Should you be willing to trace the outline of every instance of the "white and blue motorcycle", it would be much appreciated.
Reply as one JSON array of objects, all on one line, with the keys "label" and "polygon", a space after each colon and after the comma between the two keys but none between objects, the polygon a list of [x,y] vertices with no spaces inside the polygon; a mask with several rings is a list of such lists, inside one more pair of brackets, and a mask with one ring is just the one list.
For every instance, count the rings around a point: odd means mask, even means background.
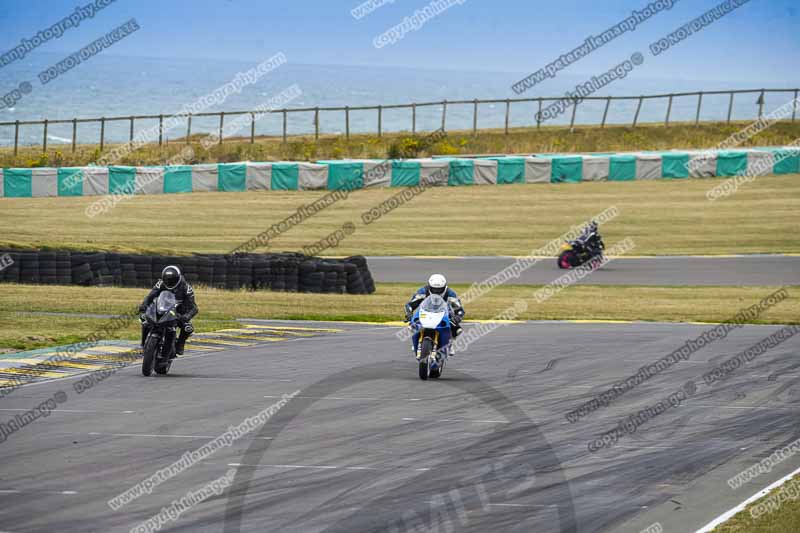
[{"label": "white and blue motorcycle", "polygon": [[451,332],[450,307],[440,295],[432,294],[425,298],[415,311],[410,322],[410,328],[415,332],[412,338],[412,345],[416,352],[420,379],[425,380],[429,378],[437,379],[442,375],[448,357]]}]

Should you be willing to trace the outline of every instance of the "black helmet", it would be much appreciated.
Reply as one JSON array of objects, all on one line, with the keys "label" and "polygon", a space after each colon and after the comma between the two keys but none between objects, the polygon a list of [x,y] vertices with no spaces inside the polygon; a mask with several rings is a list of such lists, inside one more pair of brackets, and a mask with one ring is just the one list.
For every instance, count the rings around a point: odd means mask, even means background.
[{"label": "black helmet", "polygon": [[176,288],[180,282],[182,278],[181,272],[178,267],[170,265],[164,268],[161,275],[161,279],[164,285],[167,289],[172,290]]}]

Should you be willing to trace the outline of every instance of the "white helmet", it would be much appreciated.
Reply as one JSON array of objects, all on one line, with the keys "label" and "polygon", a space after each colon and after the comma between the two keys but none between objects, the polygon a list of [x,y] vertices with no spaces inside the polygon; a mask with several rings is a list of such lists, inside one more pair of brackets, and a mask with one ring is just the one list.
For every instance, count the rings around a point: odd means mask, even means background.
[{"label": "white helmet", "polygon": [[427,286],[428,292],[432,294],[437,294],[444,297],[447,291],[447,282],[445,276],[441,274],[434,274],[429,277]]}]

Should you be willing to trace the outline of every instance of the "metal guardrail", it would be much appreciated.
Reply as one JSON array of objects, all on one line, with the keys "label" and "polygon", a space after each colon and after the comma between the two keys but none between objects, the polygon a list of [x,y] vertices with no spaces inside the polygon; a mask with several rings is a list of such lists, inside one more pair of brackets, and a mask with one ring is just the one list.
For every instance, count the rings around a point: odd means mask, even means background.
[{"label": "metal guardrail", "polygon": [[[545,103],[558,101],[565,97],[535,97],[528,98],[453,100],[370,106],[363,106],[287,108],[270,110],[269,114],[282,114],[282,140],[286,143],[288,135],[287,119],[288,113],[314,113],[314,135],[317,140],[320,134],[320,124],[319,117],[321,112],[344,112],[346,138],[350,139],[350,111],[377,110],[377,134],[380,138],[383,133],[382,116],[383,110],[396,109],[411,109],[411,134],[417,134],[417,107],[442,106],[441,129],[446,132],[447,106],[460,105],[473,105],[472,132],[476,135],[478,128],[478,108],[480,104],[505,104],[504,132],[508,134],[511,105],[515,103],[538,103],[538,113],[534,115],[534,122],[538,130],[542,123],[538,118]],[[694,124],[699,124],[704,96],[729,95],[727,122],[731,121],[735,95],[758,94],[758,117],[763,117],[764,95],[768,93],[791,93],[795,101],[791,122],[795,122],[797,113],[797,100],[800,89],[762,89],[684,92],[630,96],[588,96],[572,105],[570,127],[574,127],[577,109],[582,101],[606,101],[600,126],[605,128],[611,101],[633,101],[638,103],[631,127],[637,126],[642,105],[645,100],[668,99],[664,125],[669,126],[674,98],[697,96],[697,103]],[[42,148],[46,153],[48,126],[56,124],[72,124],[72,152],[76,151],[77,137],[77,125],[85,123],[100,123],[100,152],[105,146],[105,126],[107,122],[126,121],[130,123],[129,143],[134,141],[134,126],[136,120],[159,120],[158,146],[163,145],[163,119],[172,115],[138,115],[92,118],[0,122],[0,127],[14,127],[14,154],[18,154],[20,126],[43,126]],[[255,115],[264,113],[260,111],[222,111],[186,114],[187,126],[185,140],[187,144],[191,139],[193,117],[219,117],[218,143],[222,144],[225,117],[247,115],[251,117],[250,143],[255,143]]]}]

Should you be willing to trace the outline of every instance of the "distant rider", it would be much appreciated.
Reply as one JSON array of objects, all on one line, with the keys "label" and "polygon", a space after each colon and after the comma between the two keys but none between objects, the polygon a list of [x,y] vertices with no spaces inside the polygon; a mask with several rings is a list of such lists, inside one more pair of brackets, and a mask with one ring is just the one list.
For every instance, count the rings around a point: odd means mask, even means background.
[{"label": "distant rider", "polygon": [[[183,355],[185,343],[194,330],[190,320],[199,312],[195,301],[194,292],[191,286],[182,275],[178,267],[169,265],[163,269],[161,277],[139,307],[139,312],[144,313],[149,305],[156,300],[161,292],[166,290],[172,292],[179,304],[177,308],[180,333],[176,343],[176,355]],[[142,321],[142,345],[143,347],[148,333],[146,322]]]},{"label": "distant rider", "polygon": [[[419,289],[405,306],[406,322],[410,322],[416,308],[431,294],[436,294],[442,297],[449,305],[450,311],[451,331],[452,339],[461,334],[462,330],[460,323],[465,313],[460,300],[457,296],[454,290],[448,287],[445,276],[441,274],[434,274],[430,276],[427,284]],[[450,355],[453,356],[453,344],[450,342]]]},{"label": "distant rider", "polygon": [[586,248],[592,256],[601,255],[604,249],[604,245],[598,231],[598,225],[595,221],[591,221],[591,223],[585,227],[578,239]]}]

